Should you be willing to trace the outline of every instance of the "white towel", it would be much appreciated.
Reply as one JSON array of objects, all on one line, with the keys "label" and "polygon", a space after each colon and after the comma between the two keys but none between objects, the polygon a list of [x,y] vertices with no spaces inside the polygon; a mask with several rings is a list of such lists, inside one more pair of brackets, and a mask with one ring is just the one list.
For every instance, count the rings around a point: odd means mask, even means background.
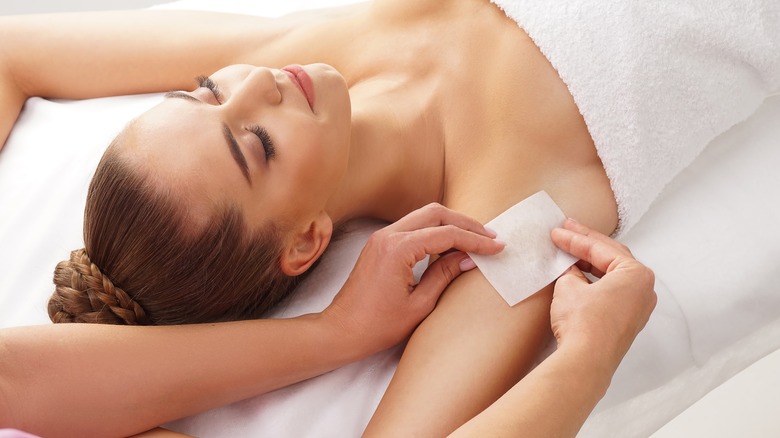
[{"label": "white towel", "polygon": [[492,0],[525,30],[552,64],[568,87],[589,129],[617,200],[620,223],[616,234],[622,234],[636,223],[667,183],[693,160],[712,139],[752,114],[767,97],[780,91],[780,0],[574,0],[564,1],[516,0]]}]

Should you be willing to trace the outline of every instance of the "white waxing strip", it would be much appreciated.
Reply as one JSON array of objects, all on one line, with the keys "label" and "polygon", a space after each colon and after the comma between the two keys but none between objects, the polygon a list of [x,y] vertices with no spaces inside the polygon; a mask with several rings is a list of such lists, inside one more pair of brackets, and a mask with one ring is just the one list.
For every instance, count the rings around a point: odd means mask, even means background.
[{"label": "white waxing strip", "polygon": [[469,254],[485,277],[511,307],[515,305],[552,282],[578,260],[556,247],[551,239],[550,234],[553,229],[562,226],[566,216],[546,192],[540,191],[518,203],[485,225],[497,233],[499,239],[507,243],[505,249],[497,255],[488,256]]}]

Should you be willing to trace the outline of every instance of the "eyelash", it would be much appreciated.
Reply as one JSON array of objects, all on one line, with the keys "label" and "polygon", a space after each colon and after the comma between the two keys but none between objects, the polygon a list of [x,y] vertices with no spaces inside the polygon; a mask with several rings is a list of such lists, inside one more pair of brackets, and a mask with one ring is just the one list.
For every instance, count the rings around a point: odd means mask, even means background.
[{"label": "eyelash", "polygon": [[[256,135],[261,142],[267,160],[272,159],[275,155],[275,147],[266,129],[257,125],[252,125],[247,129],[251,132]],[[217,84],[210,78],[207,75],[197,76],[196,81],[199,87],[207,88],[213,93],[218,103],[222,104],[223,96]]]},{"label": "eyelash", "polygon": [[198,86],[209,89],[213,94],[216,98],[217,102],[221,104],[223,100],[223,95],[220,90],[216,83],[210,78],[206,76],[198,76],[196,79]]},{"label": "eyelash", "polygon": [[258,125],[253,125],[248,128],[248,130],[257,136],[260,140],[264,150],[265,154],[267,160],[271,160],[275,155],[275,148],[273,143],[266,129]]}]

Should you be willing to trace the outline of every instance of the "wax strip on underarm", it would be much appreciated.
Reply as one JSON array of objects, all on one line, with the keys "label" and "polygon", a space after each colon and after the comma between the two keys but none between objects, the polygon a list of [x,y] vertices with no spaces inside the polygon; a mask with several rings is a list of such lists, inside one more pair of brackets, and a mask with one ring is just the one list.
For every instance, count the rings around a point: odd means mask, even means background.
[{"label": "wax strip on underarm", "polygon": [[552,282],[578,260],[574,257],[556,247],[549,236],[553,228],[561,227],[566,218],[563,212],[546,192],[540,191],[510,208],[485,225],[498,233],[498,240],[506,242],[505,250],[496,255],[486,256],[475,254],[469,254],[485,277],[511,307],[517,304]]}]

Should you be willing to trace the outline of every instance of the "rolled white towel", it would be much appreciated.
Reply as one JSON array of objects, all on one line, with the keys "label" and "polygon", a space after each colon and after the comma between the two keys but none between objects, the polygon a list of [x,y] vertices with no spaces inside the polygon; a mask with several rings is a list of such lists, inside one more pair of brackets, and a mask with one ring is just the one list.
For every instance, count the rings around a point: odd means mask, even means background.
[{"label": "rolled white towel", "polygon": [[580,0],[558,1],[524,0],[491,0],[527,32],[566,83],[587,125],[609,178],[617,202],[620,222],[616,234],[622,234],[635,224],[667,183],[694,160],[711,140],[753,113],[767,97],[780,91],[780,0]]}]

